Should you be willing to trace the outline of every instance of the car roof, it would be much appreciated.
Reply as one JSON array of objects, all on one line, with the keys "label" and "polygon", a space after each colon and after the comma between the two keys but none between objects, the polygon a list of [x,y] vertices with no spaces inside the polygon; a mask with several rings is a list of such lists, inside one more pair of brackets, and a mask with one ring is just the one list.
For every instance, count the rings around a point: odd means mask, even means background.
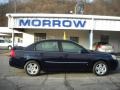
[{"label": "car roof", "polygon": [[33,43],[25,48],[26,50],[30,47],[41,42],[51,41],[55,41],[60,42],[58,41],[63,42],[75,42],[70,40],[57,39],[43,39],[45,40],[41,40],[37,42]]},{"label": "car roof", "polygon": [[36,44],[42,42],[51,41],[64,42],[70,42],[77,43],[71,40],[67,40],[59,39],[43,39],[45,40],[41,40],[37,42],[36,42],[32,44]]},{"label": "car roof", "polygon": [[48,41],[70,41],[72,40],[68,40],[58,39],[47,39],[43,40],[37,42]]}]

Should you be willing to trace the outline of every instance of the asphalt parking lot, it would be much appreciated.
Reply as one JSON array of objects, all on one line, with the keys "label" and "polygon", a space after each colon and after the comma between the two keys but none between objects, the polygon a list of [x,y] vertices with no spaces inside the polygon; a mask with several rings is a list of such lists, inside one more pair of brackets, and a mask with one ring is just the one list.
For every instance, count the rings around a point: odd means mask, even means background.
[{"label": "asphalt parking lot", "polygon": [[[8,62],[9,58],[8,53],[5,52],[5,54],[3,53],[0,54],[0,90],[120,90],[120,66],[116,71],[110,72],[110,74],[109,75],[100,77],[96,76],[92,73],[86,72],[68,73],[64,72],[58,73],[43,73],[42,75],[34,77],[27,76],[24,71],[24,70],[13,68],[9,66]],[[120,64],[120,59],[119,62]]]}]

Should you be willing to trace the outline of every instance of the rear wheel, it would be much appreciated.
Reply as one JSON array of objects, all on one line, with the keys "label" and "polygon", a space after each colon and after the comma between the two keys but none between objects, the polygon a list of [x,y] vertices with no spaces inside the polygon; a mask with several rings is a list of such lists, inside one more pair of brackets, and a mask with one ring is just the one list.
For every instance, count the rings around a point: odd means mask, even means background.
[{"label": "rear wheel", "polygon": [[93,71],[96,75],[101,76],[106,75],[108,72],[108,68],[107,64],[103,61],[99,61],[95,63],[93,67]]},{"label": "rear wheel", "polygon": [[35,76],[39,74],[41,69],[39,63],[35,61],[28,61],[25,66],[24,68],[26,73],[31,76]]}]

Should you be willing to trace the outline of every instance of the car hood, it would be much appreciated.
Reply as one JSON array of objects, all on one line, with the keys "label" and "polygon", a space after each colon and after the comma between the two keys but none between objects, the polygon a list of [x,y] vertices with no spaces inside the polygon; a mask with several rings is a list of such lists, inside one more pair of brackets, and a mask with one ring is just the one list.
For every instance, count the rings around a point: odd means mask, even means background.
[{"label": "car hood", "polygon": [[98,59],[104,59],[108,60],[112,59],[112,58],[111,54],[103,52],[94,51],[90,51],[89,53],[91,57],[91,55]]},{"label": "car hood", "polygon": [[104,52],[94,51],[92,51],[92,50],[88,52],[91,54],[100,55],[101,56],[102,55],[107,56],[111,56],[111,54],[109,53]]}]

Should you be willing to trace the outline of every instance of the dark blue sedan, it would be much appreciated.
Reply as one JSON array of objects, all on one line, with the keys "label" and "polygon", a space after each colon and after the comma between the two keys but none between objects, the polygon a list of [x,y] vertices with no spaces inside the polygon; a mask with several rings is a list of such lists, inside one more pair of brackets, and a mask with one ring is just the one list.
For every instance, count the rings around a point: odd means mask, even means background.
[{"label": "dark blue sedan", "polygon": [[10,55],[11,56],[9,62],[10,66],[25,69],[26,73],[31,76],[35,76],[39,74],[40,74],[41,70],[48,71],[57,71],[62,70],[67,71],[86,70],[90,70],[97,75],[100,76],[106,75],[109,71],[114,70],[117,68],[118,64],[118,62],[115,55],[113,55],[106,53],[97,52],[86,50],[85,48],[78,44],[72,41],[66,40],[45,40],[32,44],[29,46],[25,48],[19,47],[20,48],[15,47],[11,50]]}]

